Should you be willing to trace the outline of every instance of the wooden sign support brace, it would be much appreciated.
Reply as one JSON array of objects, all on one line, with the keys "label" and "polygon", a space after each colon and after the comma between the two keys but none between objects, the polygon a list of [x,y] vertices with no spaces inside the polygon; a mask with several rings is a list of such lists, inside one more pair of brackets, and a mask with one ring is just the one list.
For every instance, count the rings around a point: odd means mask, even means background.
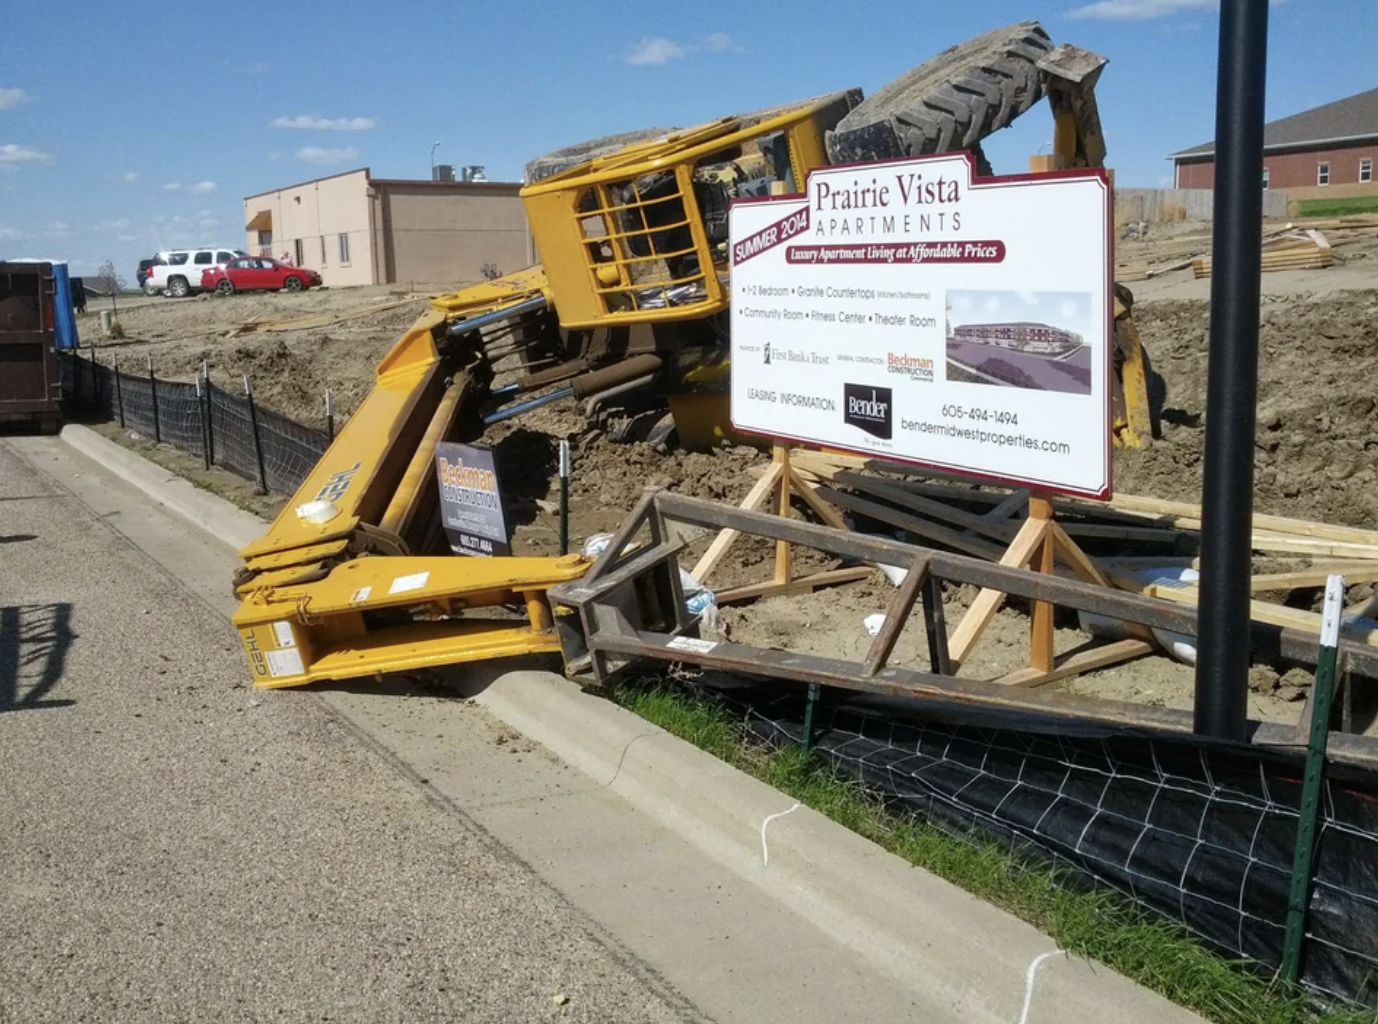
[{"label": "wooden sign support brace", "polygon": [[[1058,555],[1083,579],[1104,586],[1110,585],[1095,565],[1055,520],[1051,496],[1036,491],[1028,493],[1028,515],[998,563],[1003,566],[1031,569],[1052,575]],[[1059,664],[1054,653],[1054,607],[1050,602],[1034,601],[1031,611],[1029,669],[1007,676],[1007,681],[1020,685],[1036,685],[1074,673],[1073,659],[1085,660],[1092,652],[1081,652]],[[954,672],[968,657],[1007,596],[999,590],[982,589],[949,640],[950,659]],[[1150,646],[1142,640],[1124,642],[1115,647],[1116,661],[1148,652]],[[1107,664],[1105,650],[1097,648],[1099,668]]]},{"label": "wooden sign support brace", "polygon": [[[812,485],[801,478],[791,465],[790,452],[786,446],[776,443],[773,447],[772,463],[739,506],[747,510],[757,510],[773,497],[773,511],[784,519],[789,517],[792,497],[797,496],[826,524],[837,529],[847,529],[838,511],[816,494]],[[717,594],[719,604],[779,594],[807,592],[821,587],[862,579],[874,572],[869,566],[830,570],[799,578],[793,577],[791,544],[786,541],[776,541],[773,577],[770,581],[733,588]],[[704,583],[739,535],[738,531],[727,529],[720,532],[690,572],[700,583]]]}]

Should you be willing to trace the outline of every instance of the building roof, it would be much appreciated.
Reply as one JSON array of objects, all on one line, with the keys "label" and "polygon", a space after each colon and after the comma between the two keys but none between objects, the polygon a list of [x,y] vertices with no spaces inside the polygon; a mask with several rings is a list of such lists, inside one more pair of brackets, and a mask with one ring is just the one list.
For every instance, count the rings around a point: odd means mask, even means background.
[{"label": "building roof", "polygon": [[[1264,150],[1271,150],[1306,147],[1317,144],[1359,140],[1378,136],[1378,87],[1355,95],[1268,123],[1264,131]],[[1175,159],[1210,156],[1214,154],[1213,140],[1169,155]]]},{"label": "building roof", "polygon": [[279,187],[244,197],[246,203],[278,193],[308,186],[323,181],[363,173],[369,185],[387,188],[418,187],[461,193],[486,193],[515,194],[522,186],[520,182],[487,181],[473,182],[454,181],[450,182],[438,182],[427,179],[388,179],[372,177],[370,167],[361,167],[331,175]]}]

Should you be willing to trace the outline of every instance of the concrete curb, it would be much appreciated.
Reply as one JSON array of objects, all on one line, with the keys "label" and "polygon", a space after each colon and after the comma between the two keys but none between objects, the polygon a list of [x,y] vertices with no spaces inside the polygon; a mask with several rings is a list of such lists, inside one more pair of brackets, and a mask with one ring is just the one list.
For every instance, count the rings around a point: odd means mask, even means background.
[{"label": "concrete curb", "polygon": [[[474,666],[472,698],[494,716],[615,793],[639,811],[773,897],[804,920],[866,958],[876,968],[921,994],[915,1005],[950,1008],[951,1018],[983,1024],[1051,1020],[1074,1022],[1200,1022],[1200,1018],[1102,966],[1062,955],[1051,938],[1003,911],[920,869],[707,753],[553,673],[524,670],[503,672],[490,665]],[[62,439],[235,550],[261,535],[267,523],[81,426],[64,427]],[[1026,978],[1024,1016],[1011,1016],[1011,989]],[[1029,1014],[1036,970],[1038,1011]]]},{"label": "concrete curb", "polygon": [[238,550],[262,535],[268,526],[266,521],[210,493],[197,488],[185,479],[79,424],[67,424],[60,432],[63,441],[197,526]]}]

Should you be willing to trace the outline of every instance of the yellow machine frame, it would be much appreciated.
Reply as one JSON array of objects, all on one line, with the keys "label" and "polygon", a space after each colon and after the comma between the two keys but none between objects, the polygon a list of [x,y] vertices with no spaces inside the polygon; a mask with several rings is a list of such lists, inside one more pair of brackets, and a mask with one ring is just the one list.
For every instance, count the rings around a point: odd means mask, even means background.
[{"label": "yellow machine frame", "polygon": [[[276,687],[424,669],[467,661],[559,650],[545,591],[550,586],[580,577],[589,563],[579,556],[486,558],[413,554],[413,549],[434,550],[434,444],[449,437],[477,383],[471,373],[443,357],[439,345],[447,327],[444,317],[434,311],[423,316],[378,365],[375,386],[265,535],[239,552],[245,563],[235,578],[241,603],[233,617],[256,685]],[[465,617],[466,610],[520,605],[523,617]],[[504,286],[495,286],[489,301],[502,301]]]}]

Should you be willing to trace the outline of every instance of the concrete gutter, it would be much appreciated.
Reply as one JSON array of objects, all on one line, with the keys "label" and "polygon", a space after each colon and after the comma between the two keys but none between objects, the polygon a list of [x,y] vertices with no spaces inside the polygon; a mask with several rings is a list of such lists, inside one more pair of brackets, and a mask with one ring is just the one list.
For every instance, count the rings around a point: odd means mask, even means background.
[{"label": "concrete gutter", "polygon": [[84,455],[139,489],[151,498],[232,547],[237,551],[263,534],[268,524],[261,518],[193,485],[189,481],[80,424],[68,424],[61,429],[61,439]]},{"label": "concrete gutter", "polygon": [[[914,994],[915,1019],[989,1024],[1191,1022],[1201,1019],[1097,963],[1066,957],[1048,935],[918,868],[781,793],[556,674],[529,670],[501,672],[488,665],[467,676],[478,681],[469,695],[491,715],[532,740],[744,880]],[[61,439],[236,550],[260,535],[269,525],[87,429],[68,426]],[[799,968],[816,972],[827,967],[817,964]]]}]

